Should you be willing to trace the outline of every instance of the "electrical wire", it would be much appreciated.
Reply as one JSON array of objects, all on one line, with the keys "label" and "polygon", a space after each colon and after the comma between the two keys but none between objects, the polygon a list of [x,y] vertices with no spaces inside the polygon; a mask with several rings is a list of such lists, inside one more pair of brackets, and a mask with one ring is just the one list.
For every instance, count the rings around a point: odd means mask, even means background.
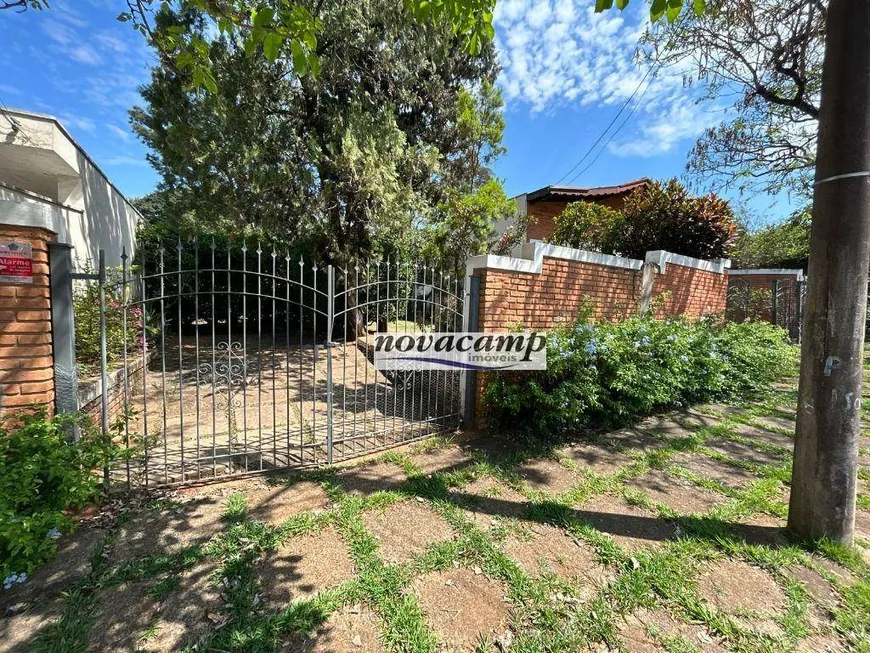
[{"label": "electrical wire", "polygon": [[573,183],[575,179],[579,177],[588,170],[595,163],[611,141],[621,130],[632,116],[640,105],[642,99],[651,84],[652,79],[644,89],[637,101],[623,121],[620,124],[610,135],[592,160],[581,170],[572,177],[569,183]]},{"label": "electrical wire", "polygon": [[[621,106],[619,110],[607,126],[601,133],[592,145],[575,165],[562,177],[556,182],[556,186],[564,180],[572,174],[595,149],[608,132],[635,97],[649,77],[653,70],[657,68],[658,60],[655,60],[649,67],[632,93]],[[574,175],[571,180],[576,179],[578,175]],[[646,88],[649,89],[649,83]],[[588,169],[588,165],[584,170]]]}]

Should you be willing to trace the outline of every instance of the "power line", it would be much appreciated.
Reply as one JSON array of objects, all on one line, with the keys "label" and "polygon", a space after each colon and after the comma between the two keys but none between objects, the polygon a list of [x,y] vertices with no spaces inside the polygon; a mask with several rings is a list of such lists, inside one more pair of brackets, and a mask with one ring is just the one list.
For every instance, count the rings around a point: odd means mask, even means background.
[{"label": "power line", "polygon": [[[621,106],[619,110],[607,126],[577,163],[561,178],[555,184],[559,184],[576,170],[583,162],[594,150],[630,103],[635,97],[659,61],[655,60],[650,66],[632,93]],[[576,174],[571,180],[577,178]]]},{"label": "power line", "polygon": [[572,182],[588,170],[597,160],[601,154],[606,148],[609,143],[622,129],[640,105],[642,99],[651,84],[651,80],[644,89],[637,101],[623,121],[620,124],[617,129],[612,132],[594,158],[584,168],[574,175],[570,181]]},{"label": "power line", "polygon": [[9,115],[6,103],[4,101],[2,96],[0,96],[0,114],[8,121],[14,132],[20,131],[21,127],[17,120],[10,115]]}]

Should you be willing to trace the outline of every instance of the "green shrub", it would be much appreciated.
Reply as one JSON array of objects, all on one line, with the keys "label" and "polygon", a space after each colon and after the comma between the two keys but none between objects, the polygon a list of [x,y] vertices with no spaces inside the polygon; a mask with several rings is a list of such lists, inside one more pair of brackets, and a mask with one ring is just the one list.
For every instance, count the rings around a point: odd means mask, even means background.
[{"label": "green shrub", "polygon": [[619,227],[614,246],[622,255],[632,258],[643,259],[647,251],[663,250],[692,257],[706,259],[727,258],[735,239],[737,224],[732,210],[728,202],[713,194],[698,197],[690,195],[680,183],[674,179],[663,183],[654,182],[628,196],[622,210],[624,218]]},{"label": "green shrub", "polygon": [[60,419],[48,420],[43,413],[24,416],[23,422],[12,428],[8,420],[0,426],[0,578],[8,579],[10,575],[28,572],[51,557],[55,553],[57,537],[71,529],[72,523],[65,510],[82,506],[96,497],[99,491],[100,469],[115,456],[115,446],[94,429],[83,428],[80,440],[74,443],[67,438],[69,421]]},{"label": "green shrub", "polygon": [[580,249],[598,251],[611,254],[616,252],[623,217],[619,212],[598,203],[582,201],[571,202],[559,215],[554,217],[555,231],[548,241],[554,244]]},{"label": "green shrub", "polygon": [[[107,359],[110,364],[122,360],[125,348],[129,356],[135,355],[141,345],[143,328],[142,310],[140,306],[129,306],[126,310],[126,343],[124,329],[124,309],[121,295],[120,275],[113,271],[109,276],[106,293],[106,325]],[[75,286],[73,296],[75,320],[76,354],[76,362],[84,374],[97,374],[100,368],[100,303],[99,286],[95,281]]]},{"label": "green shrub", "polygon": [[592,322],[582,319],[572,326],[551,331],[548,335],[547,356],[548,369],[540,372],[496,373],[487,386],[484,398],[489,422],[493,427],[515,429],[535,438],[558,438],[575,429],[626,424],[639,416],[664,408],[717,399],[738,399],[762,392],[789,369],[795,355],[782,330],[765,323],[747,322],[742,324],[720,323],[708,319],[693,323],[680,319],[658,320],[642,315],[617,322]]}]

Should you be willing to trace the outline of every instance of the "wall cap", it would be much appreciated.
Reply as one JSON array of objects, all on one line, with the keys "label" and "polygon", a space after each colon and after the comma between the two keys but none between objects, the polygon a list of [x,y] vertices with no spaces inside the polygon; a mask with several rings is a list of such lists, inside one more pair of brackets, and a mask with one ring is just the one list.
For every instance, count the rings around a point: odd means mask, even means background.
[{"label": "wall cap", "polygon": [[523,244],[522,257],[487,255],[472,256],[467,259],[467,275],[471,277],[476,269],[495,269],[534,274],[541,274],[543,270],[543,261],[545,257],[634,270],[640,270],[643,266],[643,261],[612,255],[537,242],[532,242]]},{"label": "wall cap", "polygon": [[794,276],[797,281],[804,281],[804,271],[800,269],[758,268],[760,269],[743,269],[729,270],[729,276],[765,275],[778,276]]},{"label": "wall cap", "polygon": [[657,265],[661,273],[665,272],[667,263],[670,263],[685,267],[689,267],[712,272],[719,274],[724,274],[731,264],[730,259],[723,259],[705,260],[672,253],[663,250],[647,251],[645,258],[645,262]]}]

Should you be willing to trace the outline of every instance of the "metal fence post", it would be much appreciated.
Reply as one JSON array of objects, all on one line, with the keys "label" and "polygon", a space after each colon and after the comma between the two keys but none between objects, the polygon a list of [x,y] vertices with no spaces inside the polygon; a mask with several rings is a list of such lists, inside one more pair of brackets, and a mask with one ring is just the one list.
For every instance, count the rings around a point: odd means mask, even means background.
[{"label": "metal fence post", "polygon": [[[108,388],[106,314],[106,279],[105,256],[104,250],[99,249],[99,267],[98,271],[99,279],[100,329],[101,384],[101,426],[103,437],[107,439],[109,430],[108,421]],[[104,467],[104,482],[108,486],[109,478],[109,468]]]},{"label": "metal fence post", "polygon": [[[477,371],[468,370],[464,372],[465,382],[462,410],[463,426],[468,429],[473,428],[475,418],[476,390]],[[466,296],[467,332],[476,332],[479,327],[480,276],[469,276],[468,292]]]},{"label": "metal fence post", "polygon": [[330,264],[327,268],[327,334],[325,347],[327,355],[327,377],[326,382],[327,404],[327,460],[329,465],[333,464],[334,409],[333,404],[333,371],[332,352],[335,345],[333,341],[334,299],[335,295],[334,284],[334,267]]},{"label": "metal fence post", "polygon": [[[56,413],[61,414],[72,414],[78,411],[78,389],[75,354],[75,336],[72,276],[72,246],[65,244],[48,242],[51,292],[51,312],[54,364]],[[74,430],[73,437],[78,440],[78,431]]]},{"label": "metal fence post", "polygon": [[796,280],[795,285],[795,339],[799,345],[801,341],[803,314],[803,286],[804,282],[800,280]]},{"label": "metal fence post", "polygon": [[772,293],[771,316],[771,321],[773,325],[778,325],[778,297],[779,281],[775,280],[772,283]]}]

